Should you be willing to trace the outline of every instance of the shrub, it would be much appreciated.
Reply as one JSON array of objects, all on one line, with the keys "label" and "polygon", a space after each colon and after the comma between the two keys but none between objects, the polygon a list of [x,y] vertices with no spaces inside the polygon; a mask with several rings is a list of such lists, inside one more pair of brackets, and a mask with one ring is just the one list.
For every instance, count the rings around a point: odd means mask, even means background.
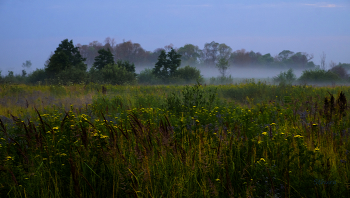
[{"label": "shrub", "polygon": [[122,67],[115,64],[108,64],[101,70],[100,70],[102,78],[104,83],[115,84],[121,85],[126,84],[131,84],[135,83],[136,79],[134,73],[130,72],[127,71],[125,67]]},{"label": "shrub", "polygon": [[297,79],[295,74],[294,74],[292,69],[290,69],[286,72],[282,72],[278,75],[273,78],[274,82],[281,84],[291,84]]},{"label": "shrub", "polygon": [[43,69],[36,69],[36,70],[29,74],[28,77],[27,82],[28,82],[32,84],[39,82],[39,81],[43,82],[45,80],[46,76],[45,70]]},{"label": "shrub", "polygon": [[304,70],[301,76],[298,80],[299,82],[304,83],[308,82],[311,83],[323,83],[338,82],[342,80],[339,76],[329,70],[327,71],[321,69],[318,69],[314,70]]},{"label": "shrub", "polygon": [[194,67],[187,65],[187,66],[180,68],[176,71],[176,78],[177,76],[180,80],[181,79],[185,80],[186,83],[189,83],[196,82],[196,80],[201,81],[203,81],[203,78],[200,73],[200,70]]},{"label": "shrub", "polygon": [[228,77],[224,76],[220,76],[215,78],[215,77],[210,78],[210,84],[218,85],[219,84],[231,84],[233,83],[233,79],[230,74]]},{"label": "shrub", "polygon": [[139,75],[137,76],[138,82],[138,83],[143,84],[153,85],[156,84],[161,84],[161,80],[157,78],[153,72],[153,70],[151,69],[146,68],[145,70],[141,71]]}]

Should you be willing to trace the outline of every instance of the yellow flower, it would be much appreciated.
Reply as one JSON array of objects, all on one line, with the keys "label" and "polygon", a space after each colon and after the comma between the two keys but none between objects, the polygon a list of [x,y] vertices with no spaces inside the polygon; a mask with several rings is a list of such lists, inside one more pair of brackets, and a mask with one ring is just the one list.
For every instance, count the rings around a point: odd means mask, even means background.
[{"label": "yellow flower", "polygon": [[265,163],[265,159],[263,158],[261,158],[260,161],[264,161]]},{"label": "yellow flower", "polygon": [[315,153],[316,152],[320,150],[317,146],[315,149]]},{"label": "yellow flower", "polygon": [[263,142],[264,141],[260,141],[259,139],[258,144],[259,144]]},{"label": "yellow flower", "polygon": [[304,136],[299,135],[295,135],[294,138],[302,138]]},{"label": "yellow flower", "polygon": [[62,156],[68,156],[64,153],[61,153],[63,154],[59,154]]},{"label": "yellow flower", "polygon": [[216,181],[220,181],[220,179],[216,179]]},{"label": "yellow flower", "polygon": [[267,135],[267,132],[263,132],[262,135]]},{"label": "yellow flower", "polygon": [[13,158],[11,156],[7,156],[6,159],[8,160]]},{"label": "yellow flower", "polygon": [[54,130],[58,130],[58,127],[53,127]]},{"label": "yellow flower", "polygon": [[271,123],[271,125],[275,125],[275,123]]}]

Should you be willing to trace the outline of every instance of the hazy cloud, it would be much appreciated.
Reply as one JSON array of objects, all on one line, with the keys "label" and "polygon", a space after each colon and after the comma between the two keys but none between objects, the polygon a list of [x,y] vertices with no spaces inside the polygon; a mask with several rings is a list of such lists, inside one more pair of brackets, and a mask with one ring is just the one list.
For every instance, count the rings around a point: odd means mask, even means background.
[{"label": "hazy cloud", "polygon": [[343,6],[334,4],[320,3],[317,3],[313,4],[304,4],[302,5],[316,7],[330,8],[345,7]]},{"label": "hazy cloud", "polygon": [[212,5],[208,4],[202,4],[198,5],[167,5],[170,7],[212,7]]}]

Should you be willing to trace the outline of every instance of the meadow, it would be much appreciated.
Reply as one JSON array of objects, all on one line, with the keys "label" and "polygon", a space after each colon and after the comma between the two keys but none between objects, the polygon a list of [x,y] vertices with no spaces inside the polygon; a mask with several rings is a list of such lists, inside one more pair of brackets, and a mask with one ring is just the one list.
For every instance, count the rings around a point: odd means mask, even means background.
[{"label": "meadow", "polygon": [[347,100],[350,96],[350,86],[330,86],[318,87],[303,85],[293,86],[287,85],[281,86],[268,84],[251,80],[240,84],[220,85],[205,85],[197,84],[185,86],[173,85],[133,86],[119,86],[92,84],[86,85],[56,86],[0,85],[0,197],[181,197],[350,197],[349,141],[350,129],[350,113]]}]

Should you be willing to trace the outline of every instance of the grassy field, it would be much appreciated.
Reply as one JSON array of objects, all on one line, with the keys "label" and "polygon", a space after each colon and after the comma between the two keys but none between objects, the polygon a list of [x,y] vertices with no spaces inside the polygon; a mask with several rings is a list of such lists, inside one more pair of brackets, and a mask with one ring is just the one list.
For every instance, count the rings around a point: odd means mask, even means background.
[{"label": "grassy field", "polygon": [[319,87],[305,86],[279,86],[250,81],[241,84],[210,86],[201,85],[181,86],[117,86],[92,84],[88,85],[54,86],[0,85],[0,197],[350,197],[349,164],[350,156],[350,113],[346,99],[350,98],[350,86]]}]

